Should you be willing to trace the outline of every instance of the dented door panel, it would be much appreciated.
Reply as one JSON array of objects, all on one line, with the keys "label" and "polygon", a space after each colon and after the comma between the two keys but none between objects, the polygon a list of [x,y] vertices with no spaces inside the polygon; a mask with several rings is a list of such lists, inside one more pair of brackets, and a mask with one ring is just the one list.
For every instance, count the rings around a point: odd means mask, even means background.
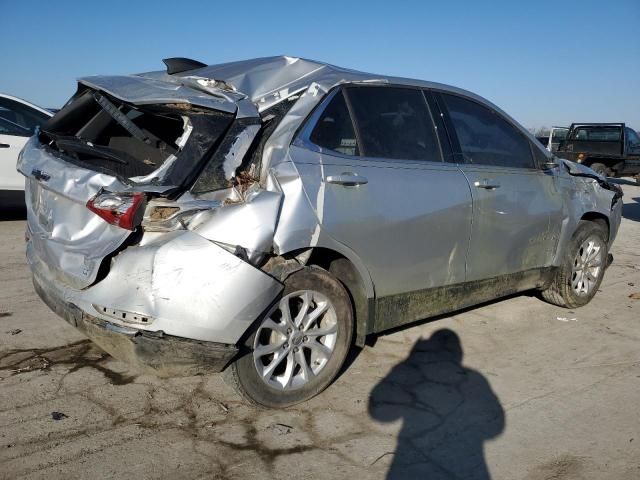
[{"label": "dented door panel", "polygon": [[[465,265],[471,226],[471,197],[465,177],[455,166],[437,162],[389,162],[321,154],[298,147],[291,147],[306,191],[324,232],[357,253],[369,270],[379,296],[463,282],[465,278]],[[355,186],[345,186],[326,182],[327,177],[349,171],[367,178],[367,184]]]},{"label": "dented door panel", "polygon": [[[552,173],[536,170],[475,165],[462,165],[461,169],[468,178],[473,198],[473,224],[467,270],[467,281],[480,280],[551,265],[556,250],[563,217],[567,214],[563,194]],[[495,188],[487,188],[484,182],[494,182]]]}]

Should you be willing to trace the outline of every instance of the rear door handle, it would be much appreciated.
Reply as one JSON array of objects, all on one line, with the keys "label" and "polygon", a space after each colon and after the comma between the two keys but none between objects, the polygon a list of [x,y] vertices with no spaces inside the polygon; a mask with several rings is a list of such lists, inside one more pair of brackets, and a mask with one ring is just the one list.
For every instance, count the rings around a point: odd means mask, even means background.
[{"label": "rear door handle", "polygon": [[9,144],[1,143],[0,144],[0,148],[10,148],[10,145]]},{"label": "rear door handle", "polygon": [[482,179],[484,180],[476,181],[474,182],[474,186],[478,188],[488,189],[491,190],[496,189],[500,187],[500,184],[494,180],[488,179]]},{"label": "rear door handle", "polygon": [[326,177],[326,182],[345,186],[355,186],[368,183],[368,179],[364,177],[352,172],[344,172],[338,175],[330,175]]}]

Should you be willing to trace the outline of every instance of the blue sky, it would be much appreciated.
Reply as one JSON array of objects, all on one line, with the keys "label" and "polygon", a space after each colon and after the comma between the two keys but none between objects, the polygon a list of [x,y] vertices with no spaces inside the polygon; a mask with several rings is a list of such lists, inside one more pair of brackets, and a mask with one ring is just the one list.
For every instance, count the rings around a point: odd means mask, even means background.
[{"label": "blue sky", "polygon": [[281,54],[307,57],[366,71],[438,81],[469,89],[495,102],[527,127],[562,125],[575,121],[623,121],[640,130],[640,0],[424,1],[309,2],[247,1],[229,2],[201,1],[144,2],[111,0],[102,2],[1,0],[0,57],[3,63],[0,75],[0,90],[49,107],[61,106],[76,89],[75,78],[88,75],[133,73],[163,68],[162,58],[181,55],[210,63]]}]

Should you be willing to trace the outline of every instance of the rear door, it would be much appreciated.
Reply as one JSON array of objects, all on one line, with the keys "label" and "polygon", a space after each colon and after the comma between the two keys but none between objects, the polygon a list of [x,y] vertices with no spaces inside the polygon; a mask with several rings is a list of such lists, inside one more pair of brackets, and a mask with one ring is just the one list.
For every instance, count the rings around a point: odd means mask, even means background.
[{"label": "rear door", "polygon": [[[353,86],[334,92],[317,111],[294,145],[303,146],[305,151],[293,149],[307,191],[317,205],[324,232],[354,251],[368,268],[373,280],[378,298],[406,294],[420,290],[463,282],[471,221],[471,197],[465,177],[454,165],[443,162],[440,142],[423,92],[419,89],[384,86]],[[377,329],[385,328],[421,317],[420,309],[413,308],[387,319]],[[304,163],[321,165],[322,184],[317,188],[313,172],[317,169]]]},{"label": "rear door", "polygon": [[467,281],[481,280],[538,268],[550,265],[556,248],[563,215],[563,203],[553,170],[542,171],[534,160],[532,148],[537,148],[513,125],[497,112],[469,98],[442,92],[437,96],[440,105],[446,108],[459,167],[468,179],[473,199],[473,223],[467,268]]}]

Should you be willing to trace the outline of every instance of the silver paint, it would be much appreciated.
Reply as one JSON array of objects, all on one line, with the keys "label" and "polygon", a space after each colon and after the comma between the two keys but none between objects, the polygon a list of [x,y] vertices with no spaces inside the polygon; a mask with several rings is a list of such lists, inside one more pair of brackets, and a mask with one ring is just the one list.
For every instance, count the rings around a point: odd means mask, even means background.
[{"label": "silver paint", "polygon": [[[281,293],[282,284],[254,266],[267,255],[292,255],[304,264],[313,248],[325,248],[346,257],[357,270],[367,299],[460,283],[530,268],[559,265],[565,248],[583,214],[600,214],[609,220],[611,245],[620,223],[621,201],[612,209],[613,192],[602,187],[595,178],[583,177],[585,167],[563,164],[552,170],[527,171],[463,165],[433,161],[403,162],[349,157],[320,149],[308,142],[308,128],[295,137],[306,118],[333,87],[346,83],[398,84],[438,89],[470,97],[504,115],[538,148],[535,138],[496,106],[470,92],[437,83],[368,74],[295,57],[270,57],[205,67],[173,76],[160,71],[117,77],[91,77],[80,81],[133,104],[184,103],[234,113],[237,118],[256,117],[281,101],[297,100],[264,145],[260,172],[255,184],[196,195],[188,192],[176,200],[154,199],[148,205],[143,224],[146,233],[137,242],[108,259],[130,234],[103,221],[83,207],[102,187],[115,191],[141,188],[121,183],[113,177],[78,168],[43,150],[34,140],[28,143],[18,167],[28,178],[35,167],[53,173],[46,186],[30,177],[27,189],[31,236],[27,252],[35,275],[64,292],[64,298],[73,300],[80,308],[110,322],[119,322],[115,316],[100,314],[100,307],[148,316],[152,323],[135,327],[201,340],[234,344]],[[245,155],[258,130],[254,126],[238,139],[227,156],[226,172],[228,179]],[[346,174],[362,176],[368,182],[355,186],[327,183],[327,178]],[[181,210],[164,221],[152,221],[150,211],[157,206],[174,206]],[[107,277],[94,284],[99,263],[111,261]],[[499,182],[499,190],[475,187],[485,181]],[[540,147],[540,153],[551,161],[551,154]]]}]

